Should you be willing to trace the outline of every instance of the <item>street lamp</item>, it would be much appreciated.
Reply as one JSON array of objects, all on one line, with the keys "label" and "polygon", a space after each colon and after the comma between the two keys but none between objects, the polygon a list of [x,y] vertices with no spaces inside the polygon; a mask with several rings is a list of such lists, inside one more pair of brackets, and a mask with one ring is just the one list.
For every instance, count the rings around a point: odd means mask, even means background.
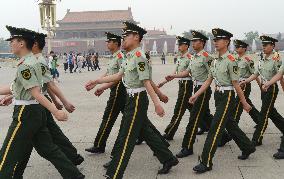
[{"label": "street lamp", "polygon": [[55,37],[54,36],[54,32],[56,28],[56,5],[55,1],[57,0],[40,0],[41,2],[39,3],[40,15],[41,28],[47,31],[47,39],[48,49],[48,53],[50,53],[51,49],[51,38]]}]

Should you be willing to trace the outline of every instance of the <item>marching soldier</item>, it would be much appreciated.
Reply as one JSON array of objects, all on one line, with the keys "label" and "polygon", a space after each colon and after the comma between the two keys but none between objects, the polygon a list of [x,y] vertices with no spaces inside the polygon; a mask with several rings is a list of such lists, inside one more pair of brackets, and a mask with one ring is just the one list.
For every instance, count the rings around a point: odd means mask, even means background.
[{"label": "marching soldier", "polygon": [[[282,60],[282,64],[280,68],[279,67],[279,72],[269,81],[265,83],[264,83],[262,87],[263,91],[267,91],[271,85],[276,84],[278,80],[282,80],[280,82],[282,85],[283,88],[283,83],[284,65],[283,61]],[[281,144],[279,149],[277,150],[279,151],[272,156],[276,159],[284,159],[284,139],[282,136],[281,139]],[[281,126],[284,127],[284,124],[281,120]],[[281,132],[283,129],[282,127],[282,129]],[[284,88],[283,89],[284,91]]]},{"label": "marching soldier", "polygon": [[40,155],[50,161],[55,166],[64,179],[83,179],[85,177],[76,167],[53,142],[53,140],[46,126],[46,112],[42,106],[46,108],[59,120],[67,120],[67,115],[64,111],[59,110],[41,94],[42,69],[34,66],[36,60],[31,52],[34,42],[34,36],[32,32],[25,29],[20,29],[9,26],[7,28],[11,34],[11,38],[7,39],[11,42],[11,49],[13,53],[21,58],[18,64],[16,77],[11,86],[11,90],[8,86],[2,91],[0,91],[0,95],[4,95],[13,94],[14,99],[13,100],[14,107],[13,120],[0,152],[0,179],[10,179],[14,178],[14,173],[17,168],[19,163],[26,159],[25,153],[25,149],[29,149],[30,144],[32,144]]},{"label": "marching soldier", "polygon": [[[191,31],[192,37],[191,42],[192,40],[192,46],[195,51],[195,53],[192,57],[188,66],[186,70],[177,74],[171,75],[167,77],[168,82],[174,78],[184,78],[190,75],[194,83],[194,91],[197,92],[206,80],[208,76],[210,70],[210,66],[212,62],[212,58],[204,49],[205,44],[208,39],[205,35],[197,31]],[[192,107],[190,114],[189,122],[187,126],[182,145],[182,150],[176,155],[179,159],[193,154],[193,145],[195,141],[198,130],[198,126],[200,125],[201,121],[203,121],[208,124],[206,125],[209,129],[212,119],[210,113],[209,105],[209,101],[211,97],[212,91],[210,87],[200,96]],[[207,114],[209,110],[209,115]]]},{"label": "marching soldier", "polygon": [[127,96],[125,110],[123,116],[123,128],[120,129],[118,136],[118,147],[115,151],[115,153],[109,167],[107,168],[106,177],[113,179],[121,179],[126,168],[132,152],[133,152],[136,140],[141,134],[146,142],[154,152],[161,163],[163,163],[163,168],[159,170],[158,174],[166,174],[174,166],[178,164],[178,160],[173,155],[162,140],[150,126],[153,126],[147,116],[148,105],[149,103],[147,93],[148,92],[154,104],[156,113],[160,116],[164,116],[164,110],[160,104],[150,81],[151,79],[151,75],[149,69],[149,64],[146,59],[145,54],[139,47],[144,34],[148,33],[144,29],[130,22],[125,22],[124,35],[124,48],[127,53],[127,58],[125,63],[117,74],[109,76],[93,81],[88,82],[85,89],[89,90],[93,88],[98,84],[116,81],[123,79],[124,84],[127,89]]},{"label": "marching soldier", "polygon": [[[32,51],[37,60],[35,65],[39,65],[38,68],[41,68],[43,82],[43,86],[42,91],[46,98],[51,101],[50,96],[51,97],[56,106],[60,107],[55,96],[55,93],[63,104],[66,110],[71,113],[75,110],[75,107],[65,98],[63,94],[53,81],[50,71],[42,54],[42,51],[45,45],[45,41],[46,35],[40,33],[34,32],[35,42],[33,46]],[[85,160],[81,155],[77,154],[77,150],[72,144],[69,140],[64,134],[60,128],[56,123],[51,113],[45,108],[46,114],[46,124],[51,136],[53,141],[62,151],[74,165],[79,165]],[[30,149],[26,148],[26,159],[21,162],[19,162],[17,168],[15,169],[14,176],[16,178],[23,178],[24,171],[26,167],[30,157],[33,147],[31,143]],[[48,94],[50,95],[49,98]],[[54,95],[53,93],[54,90]]]},{"label": "marching soldier", "polygon": [[[263,59],[260,59],[254,74],[252,74],[249,78],[242,82],[242,84],[246,84],[254,80],[260,75],[262,85],[264,83],[265,92],[263,89],[261,92],[262,105],[258,121],[255,132],[254,132],[252,140],[256,146],[262,145],[263,136],[268,125],[268,118],[270,118],[275,125],[283,134],[284,132],[284,121],[283,117],[279,114],[274,106],[275,101],[277,97],[279,91],[277,83],[267,85],[269,81],[273,78],[273,76],[277,74],[279,68],[282,62],[278,53],[272,53],[275,47],[275,43],[279,41],[278,40],[268,36],[261,36],[260,39],[262,40],[263,48],[263,52],[264,54]],[[277,159],[283,159],[282,151],[284,151],[284,142],[282,137],[282,141],[280,147],[280,151],[273,155]]]},{"label": "marching soldier", "polygon": [[218,56],[212,63],[210,71],[208,78],[200,88],[189,100],[190,103],[195,103],[207,89],[210,85],[214,79],[216,86],[215,95],[214,93],[215,101],[216,111],[204,145],[200,163],[192,169],[198,173],[203,173],[212,170],[213,165],[212,160],[216,151],[218,143],[225,128],[226,128],[230,135],[242,151],[242,155],[237,158],[244,160],[248,158],[250,154],[254,152],[255,148],[253,144],[245,134],[238,126],[232,115],[234,110],[235,104],[235,94],[234,89],[235,89],[242,103],[244,110],[249,111],[251,110],[251,106],[246,102],[245,97],[239,85],[238,80],[239,80],[238,73],[238,67],[234,57],[228,52],[228,47],[230,43],[230,39],[233,35],[229,32],[222,29],[217,28],[212,30],[214,37],[214,41],[215,47],[218,52]]},{"label": "marching soldier", "polygon": [[[246,53],[248,45],[248,44],[243,41],[239,40],[235,40],[234,42],[237,54],[237,56],[236,60],[238,64],[239,72],[239,82],[241,82],[245,80],[251,76],[254,72],[255,71],[254,66],[254,62]],[[252,110],[250,110],[249,114],[250,116],[256,124],[258,123],[259,113],[259,112],[254,106],[251,101],[249,97],[251,90],[251,83],[246,83],[242,88],[243,91],[247,102],[252,106]],[[243,109],[239,98],[237,95],[236,102],[236,106],[235,108],[236,110],[233,115],[235,120],[238,122],[240,121],[240,117],[243,111]],[[220,142],[218,146],[221,147],[223,146],[232,139],[228,134],[226,131],[225,131]],[[258,83],[259,85],[260,83],[257,77]]]},{"label": "marching soldier", "polygon": [[[93,153],[104,153],[105,151],[106,143],[113,126],[120,112],[123,113],[126,97],[126,90],[121,80],[120,82],[114,83],[115,82],[102,85],[99,89],[97,89],[95,95],[100,96],[107,88],[111,87],[109,99],[107,103],[103,117],[103,119],[96,137],[94,143],[94,145],[90,148],[84,149],[88,152]],[[121,66],[125,58],[124,54],[120,51],[121,43],[121,36],[116,35],[106,31],[107,41],[107,46],[109,50],[110,50],[112,54],[112,58],[109,62],[107,71],[102,77],[118,73]]]},{"label": "marching soldier", "polygon": [[[166,127],[164,137],[168,140],[173,140],[173,138],[177,130],[181,120],[187,108],[190,112],[190,105],[187,100],[191,97],[193,88],[193,83],[191,77],[186,77],[184,78],[180,78],[179,81],[179,87],[178,96],[174,110],[174,113],[171,120],[170,124]],[[190,45],[190,40],[184,37],[177,36],[178,42],[178,46],[180,54],[177,61],[177,65],[175,70],[173,74],[176,74],[184,71],[188,68],[189,62],[190,64],[191,55],[188,51],[188,49]],[[158,86],[159,88],[161,87],[168,82],[167,78],[165,81],[161,82]]]}]

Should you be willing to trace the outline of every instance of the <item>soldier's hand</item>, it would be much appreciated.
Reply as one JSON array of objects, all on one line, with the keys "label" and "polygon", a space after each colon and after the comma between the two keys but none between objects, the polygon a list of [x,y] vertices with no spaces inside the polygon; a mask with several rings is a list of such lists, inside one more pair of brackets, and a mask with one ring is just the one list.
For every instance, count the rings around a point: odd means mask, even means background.
[{"label": "soldier's hand", "polygon": [[242,89],[246,83],[245,79],[243,82],[242,80],[239,84]]},{"label": "soldier's hand", "polygon": [[155,106],[155,111],[158,116],[163,117],[165,114],[165,112],[163,108],[160,104],[159,104]]},{"label": "soldier's hand", "polygon": [[94,81],[90,80],[90,81],[86,83],[85,88],[88,92],[89,91],[93,89],[96,85],[96,83]]},{"label": "soldier's hand", "polygon": [[63,109],[63,105],[61,104],[56,100],[52,102],[54,103],[54,104],[58,110],[62,110]]},{"label": "soldier's hand", "polygon": [[188,102],[191,104],[194,104],[196,102],[197,98],[194,94],[193,96],[191,96]]},{"label": "soldier's hand", "polygon": [[12,102],[13,96],[11,95],[7,95],[9,96],[4,96],[4,97],[0,99],[0,106],[7,106],[11,104]]},{"label": "soldier's hand", "polygon": [[58,110],[54,115],[57,120],[60,121],[67,121],[68,120],[68,116],[66,112],[61,110]]},{"label": "soldier's hand", "polygon": [[243,109],[247,112],[251,112],[250,111],[252,108],[246,101],[243,105]]},{"label": "soldier's hand", "polygon": [[164,84],[165,83],[160,83],[156,86],[159,88],[161,88]]},{"label": "soldier's hand", "polygon": [[164,78],[168,81],[171,81],[175,78],[171,75],[169,75]]},{"label": "soldier's hand", "polygon": [[75,106],[72,104],[68,102],[67,104],[64,104],[64,108],[70,113],[74,112],[75,110]]},{"label": "soldier's hand", "polygon": [[98,88],[95,92],[94,94],[99,97],[100,95],[104,93],[104,89]]},{"label": "soldier's hand", "polygon": [[160,101],[164,103],[168,103],[168,97],[166,95],[162,94],[160,95],[159,96]]},{"label": "soldier's hand", "polygon": [[264,92],[268,92],[267,91],[269,87],[270,86],[265,84],[261,86],[263,87],[261,88]]}]

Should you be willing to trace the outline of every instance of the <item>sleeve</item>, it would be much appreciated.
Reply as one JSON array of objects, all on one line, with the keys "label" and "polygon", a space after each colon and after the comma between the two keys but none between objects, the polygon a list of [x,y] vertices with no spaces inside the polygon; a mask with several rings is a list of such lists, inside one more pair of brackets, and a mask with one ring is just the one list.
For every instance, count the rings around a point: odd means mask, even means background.
[{"label": "sleeve", "polygon": [[247,62],[249,71],[252,75],[255,71],[255,65],[253,60],[249,61],[248,64]]},{"label": "sleeve", "polygon": [[228,70],[230,77],[232,81],[239,80],[239,72],[238,65],[236,61],[229,61],[228,66]]},{"label": "sleeve", "polygon": [[42,71],[42,75],[43,81],[44,84],[49,82],[53,81],[53,80],[50,69],[46,66],[44,65],[41,66]]},{"label": "sleeve", "polygon": [[282,64],[282,61],[280,60],[276,61],[275,62],[275,69],[278,71],[280,68]]},{"label": "sleeve", "polygon": [[207,58],[206,56],[203,62],[204,65],[208,72],[210,72],[210,67],[213,60],[212,57],[208,56]]},{"label": "sleeve", "polygon": [[260,76],[259,71],[259,65],[257,65],[256,64],[255,69],[253,74],[258,76],[259,74]]},{"label": "sleeve", "polygon": [[125,68],[127,64],[126,60],[124,60],[121,65],[120,68],[119,73],[124,73],[125,72]]},{"label": "sleeve", "polygon": [[19,79],[19,80],[25,89],[27,90],[37,86],[39,87],[41,86],[37,78],[36,77],[36,73],[34,69],[28,66],[24,65],[20,65],[18,68],[17,75]]},{"label": "sleeve", "polygon": [[284,65],[283,62],[280,68],[279,67],[279,72],[283,74],[284,72]]},{"label": "sleeve", "polygon": [[213,78],[213,75],[211,69],[212,71],[211,67],[208,72],[208,78]]},{"label": "sleeve", "polygon": [[142,56],[136,59],[136,66],[139,78],[139,80],[143,81],[144,80],[150,80],[151,78],[150,72],[150,68],[149,63],[148,63],[146,58],[143,56]]},{"label": "sleeve", "polygon": [[191,67],[190,62],[186,69],[186,71],[191,72]]}]

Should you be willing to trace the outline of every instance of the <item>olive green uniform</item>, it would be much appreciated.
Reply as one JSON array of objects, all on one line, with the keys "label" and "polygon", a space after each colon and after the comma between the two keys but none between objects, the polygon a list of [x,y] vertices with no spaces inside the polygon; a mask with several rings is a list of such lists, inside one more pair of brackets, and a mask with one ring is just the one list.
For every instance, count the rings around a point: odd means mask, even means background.
[{"label": "olive green uniform", "polygon": [[[251,58],[246,55],[245,55],[241,57],[238,56],[237,61],[239,69],[239,81],[242,81],[250,77],[254,72],[255,71],[254,62]],[[242,89],[247,102],[252,106],[252,110],[249,113],[249,114],[255,123],[257,124],[258,119],[259,115],[259,111],[255,108],[252,102],[249,97],[251,90],[251,83],[248,83],[247,85],[246,83]],[[243,111],[243,108],[240,100],[238,96],[236,98],[236,110],[234,116],[235,120],[238,122],[240,121],[240,117]]]},{"label": "olive green uniform", "polygon": [[[209,128],[212,120],[211,118],[209,106],[209,101],[211,97],[212,91],[210,87],[201,95],[200,95],[192,107],[190,114],[189,122],[187,126],[185,134],[183,139],[182,148],[191,149],[193,149],[193,145],[195,141],[197,132],[198,131],[198,127],[203,120],[207,128]],[[193,55],[189,65],[187,69],[191,75],[194,82],[194,92],[197,92],[205,81],[207,80],[210,69],[209,65],[211,65],[213,59],[209,55],[206,51],[203,50]]]},{"label": "olive green uniform", "polygon": [[[239,73],[239,81],[242,81],[248,78],[255,72],[254,62],[246,53],[244,56],[240,57],[237,54],[236,62],[238,63]],[[251,83],[247,83],[247,85],[246,83],[242,89],[246,100],[247,101],[249,105],[250,104],[252,108],[249,113],[249,114],[253,120],[256,124],[258,123],[259,113],[259,112],[255,107],[249,97],[251,90]],[[243,108],[238,95],[236,98],[236,103],[235,110],[233,114],[234,119],[239,123],[241,114],[242,114],[243,110]],[[221,143],[225,144],[227,142],[231,140],[231,138],[227,132],[225,130],[221,140]]]},{"label": "olive green uniform", "polygon": [[[74,162],[78,157],[77,150],[72,144],[62,131],[55,121],[50,111],[49,110],[45,108],[46,116],[46,127],[47,127],[49,131],[53,141],[61,150],[67,157],[70,161]],[[50,102],[51,100],[47,94],[47,83],[53,81],[50,71],[42,54],[40,53],[41,54],[36,54],[35,56],[37,60],[36,60],[34,65],[37,66],[34,68],[40,68],[42,71],[42,91],[43,93]],[[25,169],[28,163],[30,156],[32,152],[33,146],[34,145],[30,144],[30,148],[29,150],[27,146],[27,151],[26,155],[25,153],[26,159],[19,163],[16,170],[15,171],[14,177],[17,178],[22,178]]]},{"label": "olive green uniform", "polygon": [[[18,65],[16,76],[11,88],[12,89],[15,101],[15,105],[13,115],[13,120],[10,126],[2,147],[0,154],[0,179],[9,179],[14,178],[14,173],[17,169],[19,163],[26,159],[25,155],[30,149],[30,145],[32,144],[40,155],[51,162],[59,172],[63,178],[70,178],[78,176],[81,174],[79,171],[57,146],[53,142],[53,140],[46,126],[46,112],[44,108],[34,100],[29,91],[32,87],[41,87],[41,69],[33,68],[31,64],[35,64],[35,58],[31,53],[23,57],[24,62]],[[27,105],[18,105],[20,100],[34,104]],[[40,76],[40,78],[36,77]]]},{"label": "olive green uniform", "polygon": [[[264,133],[268,125],[268,118],[270,118],[275,125],[282,133],[283,135],[284,131],[284,121],[283,117],[279,114],[274,106],[275,101],[277,97],[279,91],[277,83],[276,83],[272,85],[271,85],[266,92],[262,91],[261,92],[262,105],[258,122],[257,126],[252,138],[253,142],[257,143],[261,143],[263,138]],[[277,74],[278,70],[282,63],[280,59],[274,57],[274,54],[272,54],[268,57],[263,59],[260,59],[255,71],[254,75],[259,75],[261,78],[263,84],[267,81],[271,80],[272,77]],[[281,147],[280,145],[281,152],[282,151],[284,151],[284,141],[282,137]]]},{"label": "olive green uniform", "polygon": [[[120,112],[123,113],[126,97],[126,90],[121,80],[117,84],[112,87],[111,88],[109,99],[107,103],[107,105],[104,112],[103,119],[96,137],[94,142],[94,146],[103,150],[105,149],[107,140],[114,124]],[[121,65],[125,59],[125,56],[120,50],[118,51],[112,55],[112,59],[109,62],[107,71],[107,75],[112,75],[118,73],[121,66]]]},{"label": "olive green uniform", "polygon": [[123,81],[128,92],[125,109],[122,120],[122,126],[119,132],[117,142],[117,148],[114,152],[112,160],[107,170],[106,174],[109,178],[116,179],[121,179],[126,168],[132,152],[133,152],[135,144],[137,138],[141,135],[146,142],[150,147],[156,155],[159,161],[163,163],[170,159],[174,157],[167,147],[163,142],[160,136],[158,136],[153,128],[153,126],[147,116],[147,112],[149,103],[147,93],[144,88],[143,80],[150,80],[151,76],[148,63],[144,53],[139,47],[126,54],[127,56],[126,62],[121,68],[120,72],[124,73]]},{"label": "olive green uniform", "polygon": [[[166,127],[165,132],[166,135],[167,133],[168,138],[173,138],[177,130],[181,120],[186,110],[186,109],[191,110],[191,106],[188,102],[189,99],[192,95],[193,87],[193,83],[191,79],[192,78],[182,78],[180,79],[179,80],[179,87],[178,96],[174,110],[174,113],[171,120],[170,124]],[[191,56],[188,52],[183,55],[181,55],[178,57],[176,69],[176,73],[179,73],[187,69],[190,63],[191,57]]]},{"label": "olive green uniform", "polygon": [[238,71],[238,67],[237,63],[232,55],[227,51],[225,54],[215,59],[211,66],[209,78],[214,78],[215,83],[217,87],[214,95],[215,101],[216,111],[209,131],[205,142],[201,158],[201,163],[210,168],[213,165],[212,160],[216,151],[218,142],[220,141],[221,135],[226,127],[229,134],[233,139],[241,150],[241,151],[249,153],[249,152],[254,150],[254,145],[240,128],[239,128],[237,123],[233,116],[235,104],[235,95],[232,84],[232,81],[239,80]]}]

